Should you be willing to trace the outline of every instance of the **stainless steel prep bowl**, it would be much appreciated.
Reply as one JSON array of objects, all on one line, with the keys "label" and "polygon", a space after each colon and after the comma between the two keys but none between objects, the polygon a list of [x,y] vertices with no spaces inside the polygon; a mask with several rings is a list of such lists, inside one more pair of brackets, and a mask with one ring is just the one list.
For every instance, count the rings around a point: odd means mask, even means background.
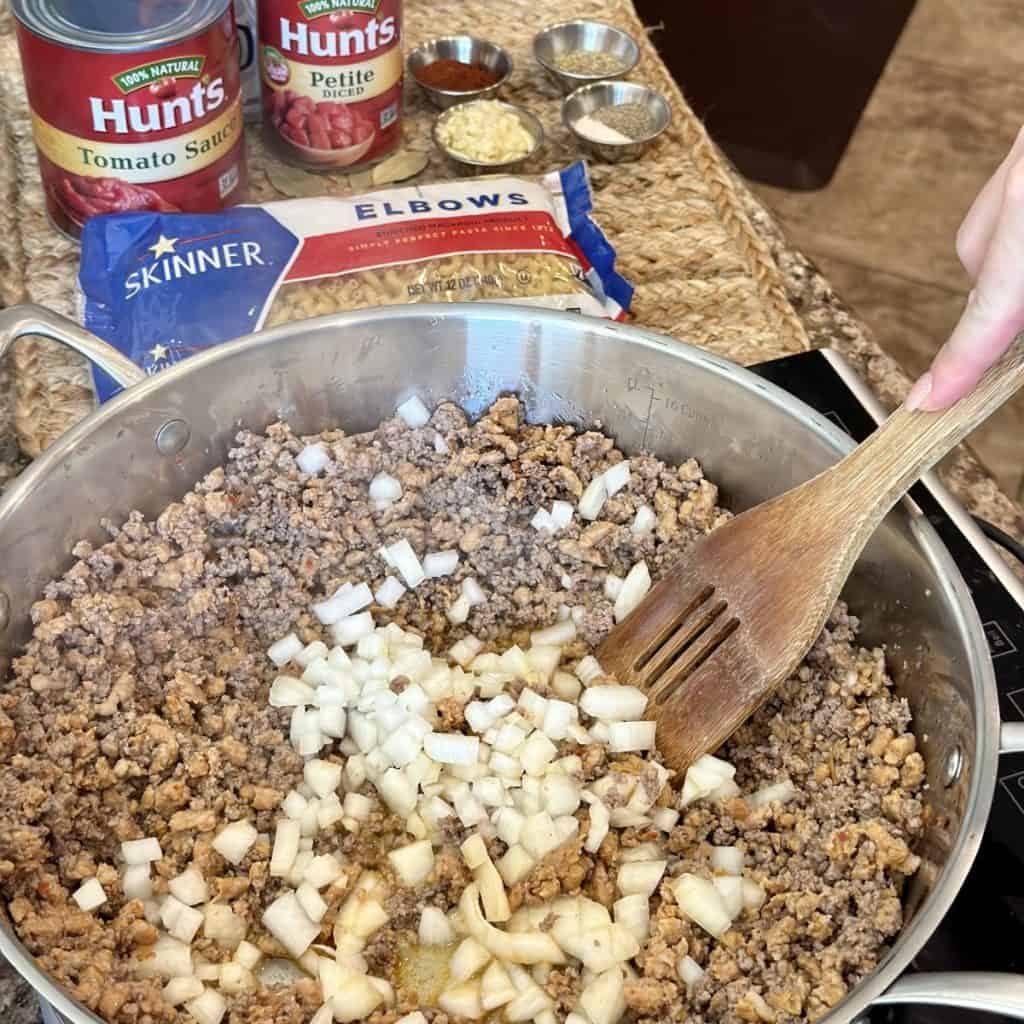
[{"label": "stainless steel prep bowl", "polygon": [[[576,139],[595,155],[610,162],[619,162],[636,158],[668,128],[672,115],[670,103],[662,94],[644,85],[630,82],[599,82],[578,88],[564,100],[562,107],[563,123]],[[637,103],[643,105],[651,117],[652,131],[642,138],[623,143],[609,143],[595,140],[576,128],[575,121],[601,109],[627,103]]]},{"label": "stainless steel prep bowl", "polygon": [[[622,78],[631,73],[639,61],[640,51],[636,41],[626,32],[603,22],[587,20],[573,20],[552,26],[539,33],[534,39],[533,46],[534,57],[550,79],[565,94],[586,83]],[[621,71],[611,74],[596,74],[578,73],[561,70],[555,63],[558,56],[572,50],[607,53],[620,59],[623,66]]]},{"label": "stainless steel prep bowl", "polygon": [[[435,38],[419,46],[408,55],[407,64],[410,75],[435,106],[443,109],[468,100],[494,97],[512,73],[513,65],[512,58],[506,50],[494,43],[468,35]],[[417,71],[443,58],[484,67],[500,77],[494,85],[475,90],[447,90],[426,84],[417,77]]]},{"label": "stainless steel prep bowl", "polygon": [[[739,511],[823,471],[853,446],[851,440],[823,417],[779,389],[721,358],[637,328],[508,304],[392,306],[285,325],[208,351],[150,377],[74,324],[37,306],[0,310],[0,357],[22,335],[45,335],[94,357],[127,388],[43,454],[0,500],[0,672],[31,634],[30,609],[46,582],[69,569],[77,540],[104,541],[101,519],[123,520],[132,508],[152,518],[225,458],[239,428],[261,429],[283,416],[302,434],[339,426],[350,432],[370,430],[413,393],[430,405],[449,398],[476,416],[501,392],[518,393],[532,422],[601,423],[627,453],[647,449],[674,463],[696,455],[730,507]],[[924,863],[906,892],[906,924],[875,970],[823,1019],[833,1023],[855,1021],[872,1002],[936,1001],[1024,1016],[1024,979],[1011,975],[901,975],[949,908],[974,860],[993,798],[1000,738],[996,688],[986,640],[966,586],[928,521],[907,501],[888,516],[855,568],[845,596],[862,620],[865,644],[886,644],[890,671],[913,712],[915,733],[927,763],[931,817],[918,851]],[[72,1024],[98,1021],[42,972],[6,923],[0,923],[0,953]],[[1024,749],[1021,733],[1005,729],[1003,745]],[[961,770],[950,780],[945,767],[957,762]]]}]

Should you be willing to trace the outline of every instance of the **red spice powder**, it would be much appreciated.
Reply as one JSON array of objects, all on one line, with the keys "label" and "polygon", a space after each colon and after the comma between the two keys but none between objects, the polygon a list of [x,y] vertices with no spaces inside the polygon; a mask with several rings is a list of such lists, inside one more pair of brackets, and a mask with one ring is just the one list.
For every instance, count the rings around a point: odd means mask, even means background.
[{"label": "red spice powder", "polygon": [[461,62],[453,59],[440,59],[419,69],[415,73],[418,80],[428,86],[449,91],[468,92],[494,86],[499,80],[500,76],[483,66]]}]

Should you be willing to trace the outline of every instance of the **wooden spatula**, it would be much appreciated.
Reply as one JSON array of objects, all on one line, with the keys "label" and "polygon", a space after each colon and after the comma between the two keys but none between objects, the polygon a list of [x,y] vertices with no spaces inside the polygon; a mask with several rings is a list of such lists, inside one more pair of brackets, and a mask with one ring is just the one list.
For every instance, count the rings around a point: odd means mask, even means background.
[{"label": "wooden spatula", "polygon": [[1024,338],[1022,334],[997,366],[988,372],[974,391],[941,413],[898,410],[868,439],[835,466],[807,482],[740,515],[696,542],[628,617],[610,633],[596,655],[606,672],[649,693],[647,717],[657,722],[657,743],[668,764],[681,772],[698,757],[719,747],[797,667],[820,633],[856,561],[877,526],[910,486],[1024,384]]}]

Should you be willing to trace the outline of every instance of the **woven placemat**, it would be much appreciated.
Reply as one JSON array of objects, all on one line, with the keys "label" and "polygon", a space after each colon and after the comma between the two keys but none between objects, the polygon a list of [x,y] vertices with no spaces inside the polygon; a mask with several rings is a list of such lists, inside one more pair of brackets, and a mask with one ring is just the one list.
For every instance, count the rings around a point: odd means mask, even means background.
[{"label": "woven placemat", "polygon": [[[805,332],[785,293],[782,277],[766,245],[751,225],[729,176],[708,137],[659,58],[629,0],[570,0],[558,17],[598,18],[628,30],[641,44],[642,58],[632,77],[660,89],[671,99],[674,117],[670,130],[635,163],[612,165],[591,162],[597,216],[618,250],[622,272],[637,286],[632,318],[639,323],[746,364],[810,348]],[[5,303],[28,298],[71,316],[79,251],[48,225],[43,208],[19,64],[7,15],[0,0],[0,104],[5,126],[0,168],[0,192],[6,201],[0,215],[0,275]],[[525,173],[539,173],[564,165],[581,156],[560,120],[561,97],[531,59],[531,40],[539,26],[533,0],[508,0],[498,6],[486,0],[406,0],[406,46],[439,32],[467,31],[499,41],[511,51],[517,69],[504,91],[506,98],[530,107],[543,121],[549,143]],[[16,346],[14,420],[19,441],[26,454],[35,455],[93,408],[88,372],[79,358],[42,339],[27,339]],[[407,90],[407,145],[428,152],[433,112],[411,82]],[[256,130],[249,130],[253,201],[281,198],[266,175],[267,163]],[[420,182],[450,178],[454,171],[435,152]],[[323,176],[324,193],[347,194],[351,191],[346,177]]]}]

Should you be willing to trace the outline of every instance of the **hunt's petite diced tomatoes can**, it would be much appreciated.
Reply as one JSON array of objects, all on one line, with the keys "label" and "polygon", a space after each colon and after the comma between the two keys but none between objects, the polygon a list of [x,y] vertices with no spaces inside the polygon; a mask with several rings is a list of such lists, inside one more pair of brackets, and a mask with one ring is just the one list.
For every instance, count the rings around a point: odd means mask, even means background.
[{"label": "hunt's petite diced tomatoes can", "polygon": [[396,148],[401,140],[403,67],[402,48],[402,0],[260,0],[258,23],[265,136],[269,148],[287,162],[312,170],[351,168],[379,160]]},{"label": "hunt's petite diced tomatoes can", "polygon": [[134,211],[211,212],[245,200],[247,185],[238,38],[231,0],[135,0],[129,4],[102,0],[10,0],[17,23],[18,38],[48,214],[57,228],[77,239],[85,222],[98,214]]}]

